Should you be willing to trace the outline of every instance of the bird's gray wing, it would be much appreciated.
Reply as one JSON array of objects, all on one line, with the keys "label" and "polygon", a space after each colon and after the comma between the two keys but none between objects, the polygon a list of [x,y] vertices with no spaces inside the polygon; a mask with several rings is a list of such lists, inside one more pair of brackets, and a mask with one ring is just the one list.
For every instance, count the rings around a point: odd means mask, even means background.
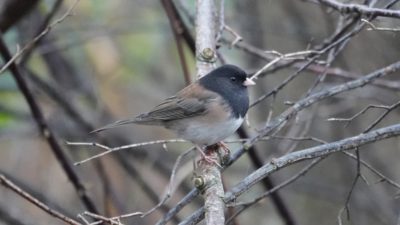
[{"label": "bird's gray wing", "polygon": [[196,98],[181,98],[174,96],[167,99],[162,103],[157,106],[149,112],[142,114],[135,118],[135,123],[151,124],[154,123],[156,124],[168,121],[180,119],[191,117],[203,114],[206,110],[206,103],[204,100]]},{"label": "bird's gray wing", "polygon": [[138,124],[153,125],[162,125],[168,121],[180,119],[187,118],[200,115],[206,112],[207,108],[206,105],[212,100],[217,98],[216,94],[209,91],[206,91],[197,85],[189,85],[176,94],[176,95],[166,99],[160,104],[155,107],[150,111],[146,113],[141,114],[134,118],[124,120],[120,120],[113,123],[100,128],[93,131],[90,133],[99,132],[108,129],[114,128],[123,125],[134,123]]}]

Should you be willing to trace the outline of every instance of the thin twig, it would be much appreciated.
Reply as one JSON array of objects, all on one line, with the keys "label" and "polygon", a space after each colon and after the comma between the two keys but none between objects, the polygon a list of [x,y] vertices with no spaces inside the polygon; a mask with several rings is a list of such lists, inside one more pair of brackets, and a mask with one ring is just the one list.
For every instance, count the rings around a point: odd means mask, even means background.
[{"label": "thin twig", "polygon": [[347,118],[335,118],[337,117],[328,118],[327,121],[342,122],[346,122],[346,127],[347,125],[347,124],[351,122],[358,117],[365,113],[370,109],[375,108],[383,109],[387,109],[390,107],[386,105],[376,105],[372,104],[365,107],[360,111],[352,116]]},{"label": "thin twig", "polygon": [[400,101],[398,101],[398,102],[388,107],[385,112],[380,115],[377,119],[364,130],[363,133],[370,131],[372,129],[380,122],[392,111],[400,106]]},{"label": "thin twig", "polygon": [[219,26],[216,37],[216,41],[217,45],[219,43],[223,33],[225,26],[225,11],[224,13],[225,7],[225,0],[221,0],[219,6],[219,15],[218,26]]},{"label": "thin twig", "polygon": [[94,225],[101,224],[104,222],[111,223],[109,224],[116,225],[123,225],[120,220],[122,219],[131,217],[136,216],[140,216],[144,213],[140,212],[137,212],[125,214],[119,216],[108,218],[101,215],[85,211],[83,214],[84,215],[88,216],[94,219],[95,219],[99,220],[92,223],[90,223],[90,225]]},{"label": "thin twig", "polygon": [[318,0],[318,2],[320,2],[325,5],[330,7],[340,12],[345,14],[348,13],[357,13],[361,14],[365,16],[376,16],[387,17],[400,18],[400,11],[398,10],[394,10],[377,8],[373,8],[368,6],[357,4],[349,4],[343,3],[333,0]]},{"label": "thin twig", "polygon": [[400,28],[394,28],[382,27],[378,27],[374,25],[374,24],[369,21],[365,19],[362,19],[360,20],[368,24],[371,28],[367,28],[368,31],[374,30],[377,31],[384,31],[399,32],[400,30]]},{"label": "thin twig", "polygon": [[[367,168],[372,172],[377,175],[380,179],[381,183],[383,181],[400,190],[400,184],[394,181],[386,176],[382,173],[380,172],[372,166],[363,160],[360,160],[361,164]],[[356,156],[348,152],[344,152],[342,153],[349,157],[356,160],[357,158]]]},{"label": "thin twig", "polygon": [[77,217],[85,223],[85,225],[90,225],[90,223],[82,214],[78,214]]},{"label": "thin twig", "polygon": [[363,132],[367,132],[377,125],[377,124],[385,118],[389,113],[395,109],[400,106],[400,101],[397,102],[389,106],[387,105],[374,105],[372,104],[367,106],[360,111],[354,115],[348,118],[330,118],[326,120],[331,121],[333,121],[346,122],[345,126],[349,126],[347,125],[352,122],[355,119],[365,113],[370,109],[374,108],[385,109],[386,111],[379,116],[375,121],[366,128]]},{"label": "thin twig", "polygon": [[105,150],[107,150],[101,153],[100,153],[88,158],[81,161],[75,162],[74,165],[80,165],[91,160],[101,157],[110,153],[126,149],[130,149],[134,148],[141,147],[148,145],[160,144],[173,143],[183,143],[187,142],[187,141],[180,139],[172,139],[170,140],[159,140],[147,142],[138,143],[125,145],[112,148],[105,145],[94,142],[66,142],[67,145],[76,146],[92,146],[100,148]]},{"label": "thin twig", "polygon": [[346,212],[347,217],[347,220],[350,220],[350,203],[351,197],[359,180],[362,176],[361,171],[361,165],[360,161],[361,161],[359,149],[357,148],[355,148],[356,155],[356,159],[357,165],[356,163],[357,172],[355,178],[354,178],[349,191],[346,198],[344,205],[340,210],[339,210],[337,218],[342,218],[343,211],[344,212]]},{"label": "thin twig", "polygon": [[253,107],[261,102],[267,98],[275,95],[287,85],[297,77],[300,75],[301,71],[302,71],[310,65],[311,65],[316,58],[316,56],[315,56],[311,59],[300,68],[293,73],[285,79],[282,83],[277,86],[272,90],[262,95],[252,103],[250,104],[250,108]]},{"label": "thin twig", "polygon": [[306,50],[304,51],[300,51],[291,53],[283,54],[276,51],[271,51],[265,52],[272,54],[277,55],[277,57],[269,62],[265,65],[253,75],[249,78],[252,80],[256,80],[260,74],[261,74],[275,64],[282,60],[288,60],[301,59],[305,59],[307,55],[308,56],[311,55],[320,54],[321,52],[313,50]]},{"label": "thin twig", "polygon": [[233,29],[229,26],[228,25],[224,25],[224,29],[226,30],[233,35],[235,39],[230,43],[230,48],[234,47],[237,43],[243,40],[242,36],[240,35]]}]

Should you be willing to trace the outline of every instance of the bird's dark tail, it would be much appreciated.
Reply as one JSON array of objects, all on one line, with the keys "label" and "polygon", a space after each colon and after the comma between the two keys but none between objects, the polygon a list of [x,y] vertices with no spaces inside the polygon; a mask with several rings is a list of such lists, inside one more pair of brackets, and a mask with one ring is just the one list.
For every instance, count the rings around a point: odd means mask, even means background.
[{"label": "bird's dark tail", "polygon": [[110,129],[124,125],[128,124],[135,123],[137,122],[135,118],[133,119],[131,119],[119,120],[115,122],[102,127],[97,129],[90,132],[89,134],[96,133],[106,130]]}]

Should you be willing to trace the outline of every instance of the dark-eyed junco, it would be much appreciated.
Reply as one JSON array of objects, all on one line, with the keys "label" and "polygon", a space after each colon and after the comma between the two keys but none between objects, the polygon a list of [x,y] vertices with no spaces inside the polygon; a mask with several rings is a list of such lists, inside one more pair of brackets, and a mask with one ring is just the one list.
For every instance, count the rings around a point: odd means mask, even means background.
[{"label": "dark-eyed junco", "polygon": [[94,132],[99,132],[104,130],[131,123],[149,125],[160,125],[175,132],[182,138],[202,147],[215,144],[223,140],[232,134],[240,127],[249,108],[249,100],[247,86],[256,84],[247,77],[245,72],[236,66],[232,65],[224,65],[212,71],[192,84],[186,87],[173,96],[166,99],[150,111],[130,119],[117,121],[113,123],[93,131]]}]

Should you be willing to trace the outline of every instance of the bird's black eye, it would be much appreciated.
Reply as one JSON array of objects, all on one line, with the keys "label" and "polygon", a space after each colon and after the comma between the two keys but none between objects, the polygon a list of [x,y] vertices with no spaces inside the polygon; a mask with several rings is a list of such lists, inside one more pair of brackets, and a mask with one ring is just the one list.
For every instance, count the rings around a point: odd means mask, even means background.
[{"label": "bird's black eye", "polygon": [[232,81],[236,81],[236,77],[230,77],[231,82]]}]

